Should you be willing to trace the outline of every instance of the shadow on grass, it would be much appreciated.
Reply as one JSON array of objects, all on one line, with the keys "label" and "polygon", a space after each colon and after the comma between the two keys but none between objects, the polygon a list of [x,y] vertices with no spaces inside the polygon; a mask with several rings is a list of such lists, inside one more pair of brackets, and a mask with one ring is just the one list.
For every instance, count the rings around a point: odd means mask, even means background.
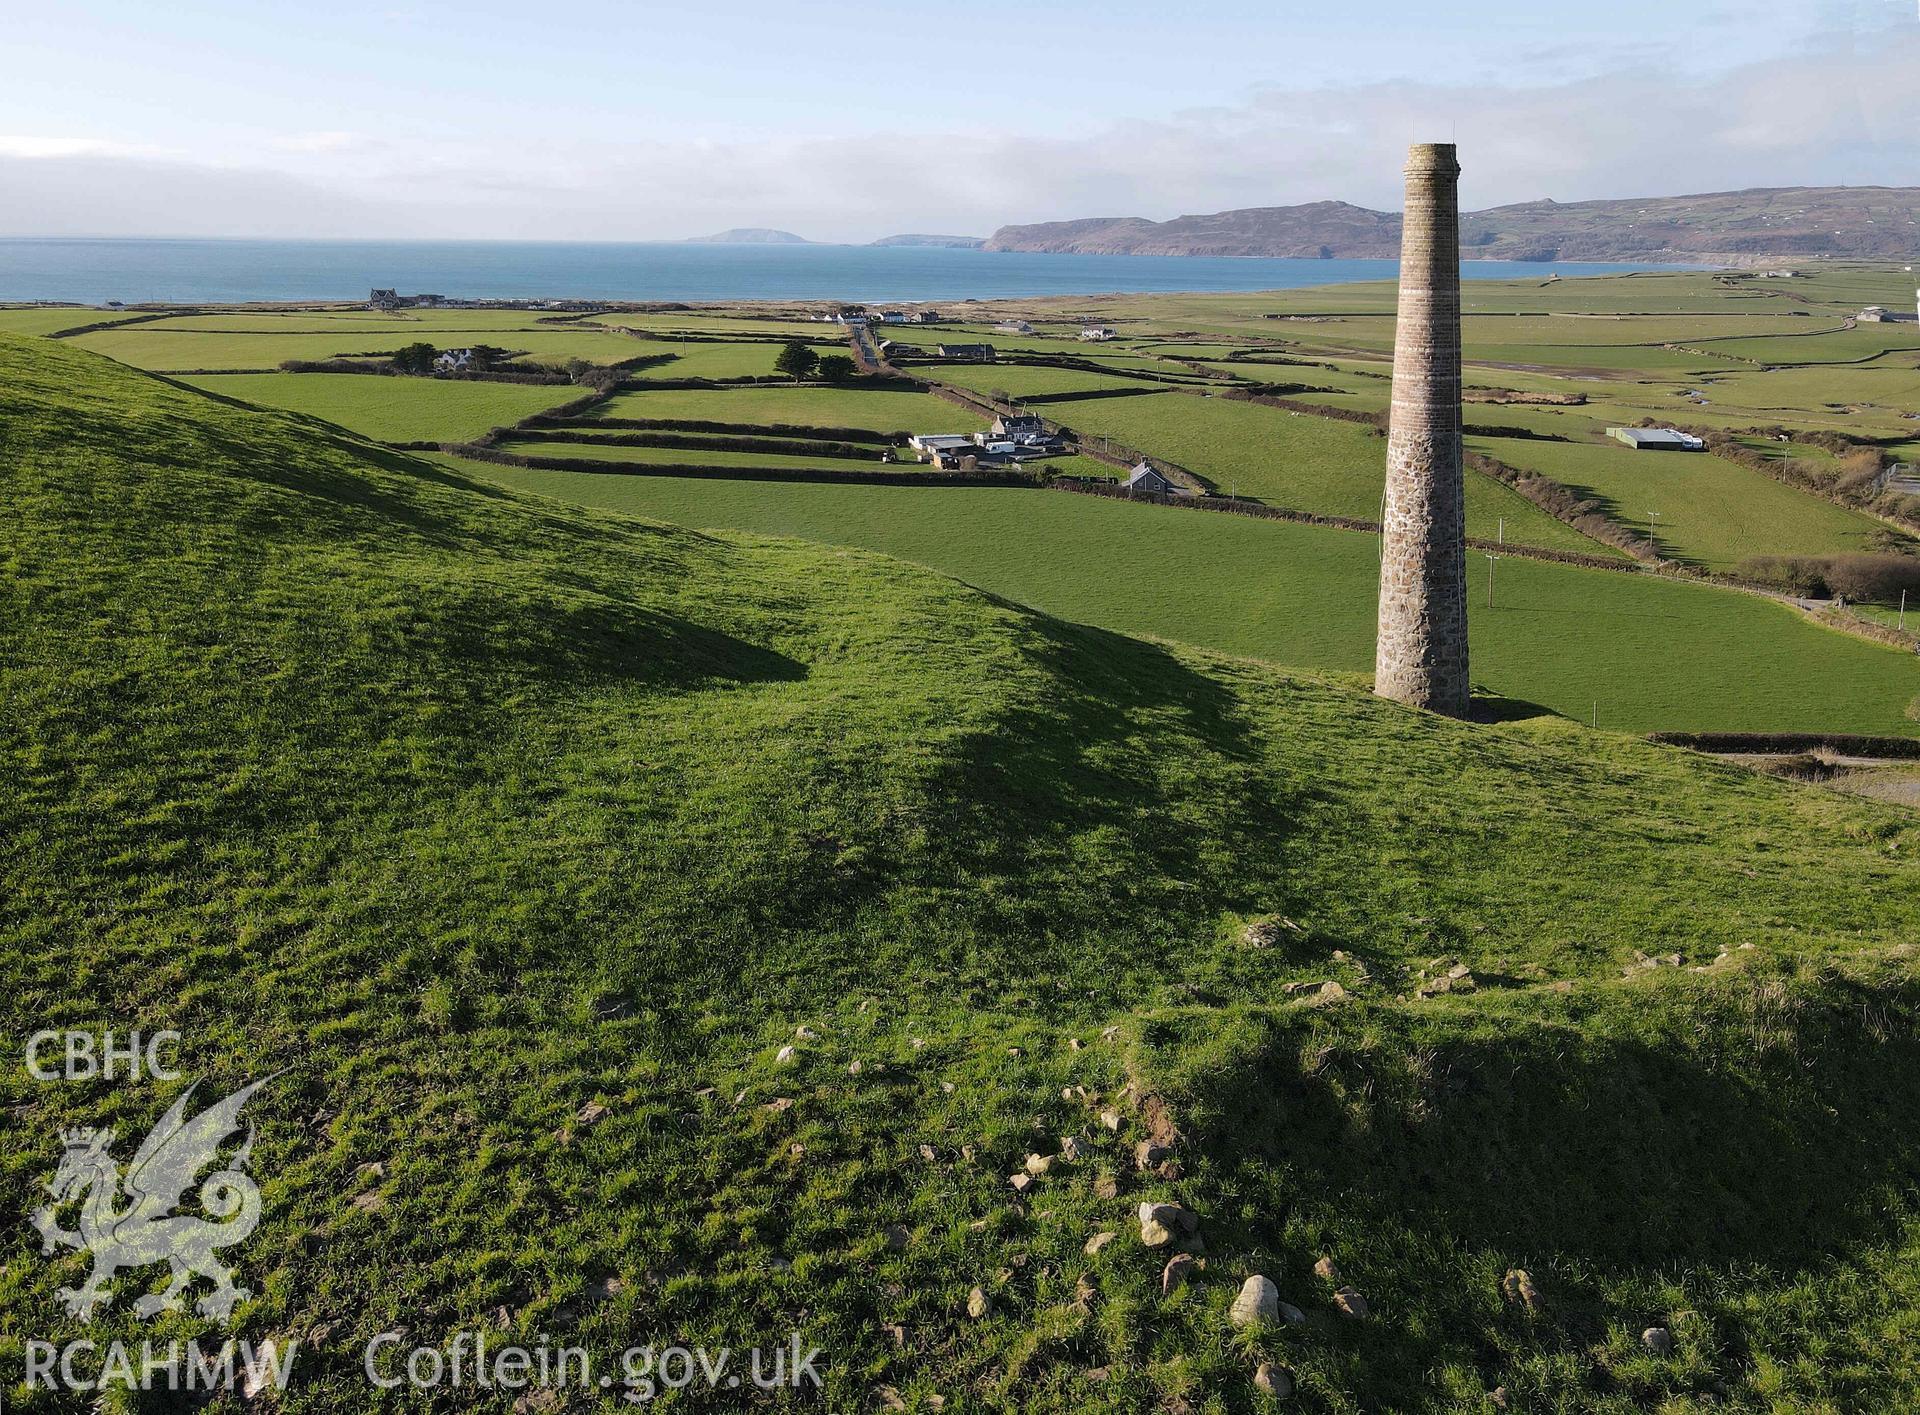
[{"label": "shadow on grass", "polygon": [[933,828],[957,843],[954,868],[962,878],[1022,882],[998,893],[998,916],[984,915],[972,933],[975,956],[1014,980],[1049,974],[1117,986],[1127,974],[1158,973],[1212,936],[1223,910],[1271,912],[1297,906],[1289,877],[1299,824],[1324,796],[1317,789],[1272,772],[1264,744],[1225,680],[1200,673],[1162,646],[1098,629],[1030,615],[1023,625],[1021,654],[1040,674],[1047,691],[1021,694],[999,713],[990,729],[971,735],[928,789],[940,817]]},{"label": "shadow on grass", "polygon": [[1845,980],[1740,979],[1711,989],[1677,977],[1615,998],[1602,1015],[1571,1000],[1532,1016],[1439,1008],[1310,1018],[1280,1015],[1261,1022],[1230,1064],[1193,1079],[1196,1147],[1252,1184],[1286,1189],[1272,1226],[1302,1194],[1332,1203],[1346,1228],[1437,1236],[1520,1263],[1570,1259],[1606,1274],[1670,1270],[1696,1264],[1810,1268],[1892,1235],[1903,1215],[1888,1198],[1920,1183],[1920,983],[1868,988]]}]

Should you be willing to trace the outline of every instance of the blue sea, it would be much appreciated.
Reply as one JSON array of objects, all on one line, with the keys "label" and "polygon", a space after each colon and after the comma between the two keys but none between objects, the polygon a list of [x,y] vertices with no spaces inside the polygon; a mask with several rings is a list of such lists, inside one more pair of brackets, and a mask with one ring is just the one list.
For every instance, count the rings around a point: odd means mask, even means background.
[{"label": "blue sea", "polygon": [[[223,302],[363,299],[374,286],[468,298],[594,298],[627,300],[836,299],[866,302],[1150,292],[1251,291],[1394,278],[1398,262],[1386,260],[1310,260],[1034,254],[910,247],[443,241],[0,238],[0,300]],[[1537,278],[1623,272],[1647,267],[1615,264],[1470,261],[1462,269],[1468,278]]]}]

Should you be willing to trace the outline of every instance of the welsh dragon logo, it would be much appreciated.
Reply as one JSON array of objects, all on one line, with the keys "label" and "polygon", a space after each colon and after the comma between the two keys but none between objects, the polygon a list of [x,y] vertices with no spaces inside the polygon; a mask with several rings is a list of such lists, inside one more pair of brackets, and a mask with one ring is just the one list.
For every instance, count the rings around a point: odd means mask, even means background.
[{"label": "welsh dragon logo", "polygon": [[[249,1237],[260,1219],[261,1201],[256,1183],[242,1171],[255,1142],[252,1124],[242,1145],[222,1163],[220,1146],[238,1130],[241,1106],[269,1077],[251,1084],[189,1118],[186,1112],[198,1082],[188,1088],[142,1141],[123,1177],[111,1151],[115,1133],[87,1128],[63,1132],[64,1156],[47,1189],[56,1202],[33,1215],[46,1254],[60,1245],[92,1253],[93,1269],[83,1286],[58,1291],[70,1314],[87,1321],[98,1307],[113,1300],[107,1285],[119,1271],[166,1262],[172,1274],[168,1287],[137,1299],[133,1309],[140,1318],[183,1307],[186,1291],[197,1276],[211,1280],[216,1287],[196,1304],[202,1316],[227,1321],[234,1305],[252,1294],[234,1283],[231,1269],[215,1255]],[[174,1213],[199,1174],[216,1164],[222,1165],[199,1185],[199,1202],[212,1219]],[[61,1229],[55,1214],[60,1205],[79,1201],[78,1232]]]}]

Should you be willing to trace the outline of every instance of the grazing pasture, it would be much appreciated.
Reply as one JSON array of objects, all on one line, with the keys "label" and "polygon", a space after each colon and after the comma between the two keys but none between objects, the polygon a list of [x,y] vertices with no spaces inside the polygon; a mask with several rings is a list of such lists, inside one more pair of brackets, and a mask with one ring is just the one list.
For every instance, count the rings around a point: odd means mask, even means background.
[{"label": "grazing pasture", "polygon": [[95,324],[112,323],[137,318],[139,311],[114,312],[83,307],[30,307],[0,307],[0,334],[15,334],[25,336],[46,336],[66,330]]},{"label": "grazing pasture", "polygon": [[[1233,400],[1171,392],[1134,398],[1101,399],[1048,405],[1047,414],[1082,434],[1106,437],[1179,463],[1213,482],[1221,494],[1235,493],[1289,509],[1378,521],[1385,480],[1385,440],[1369,427]],[[1496,539],[1504,522],[1506,539],[1524,544],[1596,554],[1612,553],[1492,480],[1469,474],[1466,484],[1469,535]]]},{"label": "grazing pasture", "polygon": [[[562,473],[459,462],[465,471],[510,487],[694,527],[738,529],[884,551],[1065,618],[1135,634],[1146,634],[1277,662],[1357,674],[1370,672],[1380,541],[1375,535],[1040,490],[799,485]],[[1792,610],[1763,598],[1632,573],[1585,570],[1509,557],[1497,563],[1494,609],[1485,608],[1486,561],[1472,555],[1474,681],[1585,721],[1598,701],[1601,725],[1630,730],[1824,730],[1920,735],[1902,709],[1920,688],[1920,663],[1914,656],[1814,626]]]},{"label": "grazing pasture", "polygon": [[323,419],[370,438],[389,442],[468,441],[492,429],[578,398],[583,390],[569,386],[544,386],[450,379],[324,373],[273,373],[189,376],[183,381],[206,391],[261,407],[282,409]]},{"label": "grazing pasture", "polygon": [[1646,531],[1651,520],[1657,523],[1656,537],[1663,553],[1706,568],[1731,572],[1746,556],[1762,554],[1821,555],[1859,551],[1877,521],[1802,492],[1722,458],[1706,454],[1637,452],[1617,443],[1562,443],[1500,438],[1470,438],[1469,446],[1510,464],[1543,473],[1576,490],[1602,500],[1617,518]]},{"label": "grazing pasture", "polygon": [[870,390],[862,386],[755,385],[724,389],[679,389],[641,390],[618,393],[594,411],[597,417],[860,429],[875,432],[945,432],[965,434],[984,429],[990,421],[985,415],[926,393],[891,390]]}]

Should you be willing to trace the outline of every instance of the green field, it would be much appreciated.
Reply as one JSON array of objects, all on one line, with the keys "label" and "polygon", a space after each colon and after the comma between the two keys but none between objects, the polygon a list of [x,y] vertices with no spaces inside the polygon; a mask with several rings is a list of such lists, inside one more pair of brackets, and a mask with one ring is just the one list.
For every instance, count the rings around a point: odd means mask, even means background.
[{"label": "green field", "polygon": [[392,321],[366,327],[344,321],[339,333],[285,333],[266,325],[252,332],[171,329],[160,323],[77,336],[72,343],[137,367],[158,371],[271,371],[287,360],[319,361],[349,355],[383,355],[413,342],[429,342],[442,349],[484,343],[524,353],[528,363],[563,363],[572,357],[603,364],[617,363],[650,352],[642,342],[617,333],[588,329],[538,329],[458,330],[411,326]]},{"label": "green field", "polygon": [[[1008,598],[1068,619],[1278,662],[1351,673],[1371,672],[1379,540],[1371,535],[1211,513],[1141,506],[1059,492],[1009,489],[849,487],[606,477],[469,464],[465,470],[508,486],[697,527],[734,528],[878,550],[927,565]],[[1813,626],[1789,609],[1756,597],[1623,573],[1577,569],[1510,557],[1497,563],[1496,608],[1484,609],[1486,561],[1472,554],[1474,681],[1584,721],[1598,708],[1601,725],[1634,730],[1841,730],[1912,735],[1920,731],[1901,711],[1920,686],[1920,664],[1912,656]]]},{"label": "green field", "polygon": [[136,312],[115,312],[85,307],[20,307],[16,308],[0,308],[0,332],[28,336],[41,336],[98,323],[109,323],[137,317]]},{"label": "green field", "polygon": [[[1377,521],[1384,489],[1386,442],[1369,427],[1232,400],[1168,393],[1135,398],[1090,400],[1047,405],[1047,415],[1085,435],[1102,436],[1171,460],[1209,479],[1221,494],[1233,493],[1290,509]],[[1509,489],[1486,478],[1467,477],[1467,532],[1477,537],[1498,538],[1503,521],[1507,540],[1546,548],[1600,554],[1611,552],[1546,514]]]},{"label": "green field", "polygon": [[[625,336],[604,336],[623,339],[627,352],[623,357],[668,358],[669,362],[650,365],[636,372],[641,380],[674,379],[708,379],[716,381],[751,378],[770,378],[778,376],[775,363],[784,345],[778,342],[722,342],[706,340],[641,339]],[[818,354],[848,354],[848,346],[842,341],[822,339],[812,345]]]},{"label": "green field", "polygon": [[1616,518],[1645,531],[1653,520],[1662,554],[1727,573],[1753,554],[1822,555],[1862,551],[1864,538],[1879,526],[1878,521],[1819,499],[1714,455],[1641,453],[1617,443],[1563,443],[1505,438],[1470,438],[1468,446],[1514,466],[1541,472],[1576,490],[1604,501]]},{"label": "green field", "polygon": [[[1165,383],[1104,373],[1033,365],[928,363],[913,365],[913,373],[947,384],[984,394],[1005,391],[1015,401],[1034,397],[1113,390],[1151,392],[1164,388]],[[1168,373],[1184,373],[1176,366],[1168,365]]]},{"label": "green field", "polygon": [[[762,467],[780,469],[881,470],[879,447],[855,458],[808,452],[784,453],[741,452],[720,448],[649,447],[588,440],[566,442],[504,438],[494,445],[500,451],[524,456],[643,464],[712,467]],[[893,464],[893,470],[912,471],[918,463]]]},{"label": "green field", "polygon": [[325,373],[272,373],[188,377],[184,382],[213,393],[267,408],[279,408],[323,419],[367,437],[390,442],[469,441],[498,426],[516,423],[529,415],[579,398],[584,390],[569,386],[522,385],[485,381]]},{"label": "green field", "polygon": [[[1264,1410],[1255,1363],[1284,1363],[1303,1410],[1446,1415],[1508,1407],[1596,1414],[1914,1409],[1920,1389],[1905,1337],[1920,1313],[1920,1036],[1914,816],[1551,718],[1468,726],[1395,707],[1340,681],[1068,623],[895,559],[731,532],[710,534],[564,505],[151,380],[63,345],[0,339],[0,597],[0,946],[8,1027],[177,1028],[183,1076],[174,1083],[47,1085],[1,1070],[0,1204],[33,1213],[73,1126],[115,1125],[122,1157],[193,1080],[214,1096],[271,1075],[247,1110],[266,1218],[233,1260],[249,1289],[231,1334],[301,1344],[288,1415],[357,1415],[371,1406],[361,1355],[374,1335],[584,1347],[606,1371],[637,1341],[821,1347],[819,1410],[976,1409],[1083,1415]],[[843,515],[1125,613],[1142,604],[1314,635],[1365,616],[1371,537],[1032,492],[737,501],[772,516]],[[1611,688],[1796,712],[1816,698],[1866,717],[1894,655],[1811,630],[1759,600],[1625,576],[1513,564],[1511,605],[1476,622],[1491,679],[1570,669],[1573,638]],[[0,1257],[10,1363],[29,1334],[218,1342],[229,1332],[192,1312],[135,1320],[142,1270],[91,1326],[67,1319],[55,1295],[85,1268],[16,1241]],[[1135,1218],[1141,1201],[1178,1201],[1198,1216],[1207,1265],[1169,1296]],[[1305,1321],[1232,1331],[1226,1307],[1247,1274],[1269,1274]],[[512,1390],[438,1392],[432,1408],[512,1411]],[[1322,1257],[1372,1304],[1365,1321],[1338,1316]],[[1455,957],[1479,982],[1428,1000],[1415,988]],[[1537,1311],[1502,1303],[1501,1276],[1523,1266],[1540,1288]],[[654,485],[694,524],[723,501],[648,479]],[[1007,1176],[1074,1143],[1015,1205]],[[1169,1141],[1178,1169],[1142,1173],[1135,1144]],[[1671,1358],[1641,1348],[1649,1324],[1672,1329]],[[10,1407],[70,1408],[12,1387]],[[1243,925],[1280,916],[1261,947]]]},{"label": "green field", "polygon": [[595,410],[599,417],[856,429],[877,432],[936,432],[966,434],[987,428],[990,418],[929,394],[853,387],[763,385],[728,389],[673,389],[619,393]]}]

